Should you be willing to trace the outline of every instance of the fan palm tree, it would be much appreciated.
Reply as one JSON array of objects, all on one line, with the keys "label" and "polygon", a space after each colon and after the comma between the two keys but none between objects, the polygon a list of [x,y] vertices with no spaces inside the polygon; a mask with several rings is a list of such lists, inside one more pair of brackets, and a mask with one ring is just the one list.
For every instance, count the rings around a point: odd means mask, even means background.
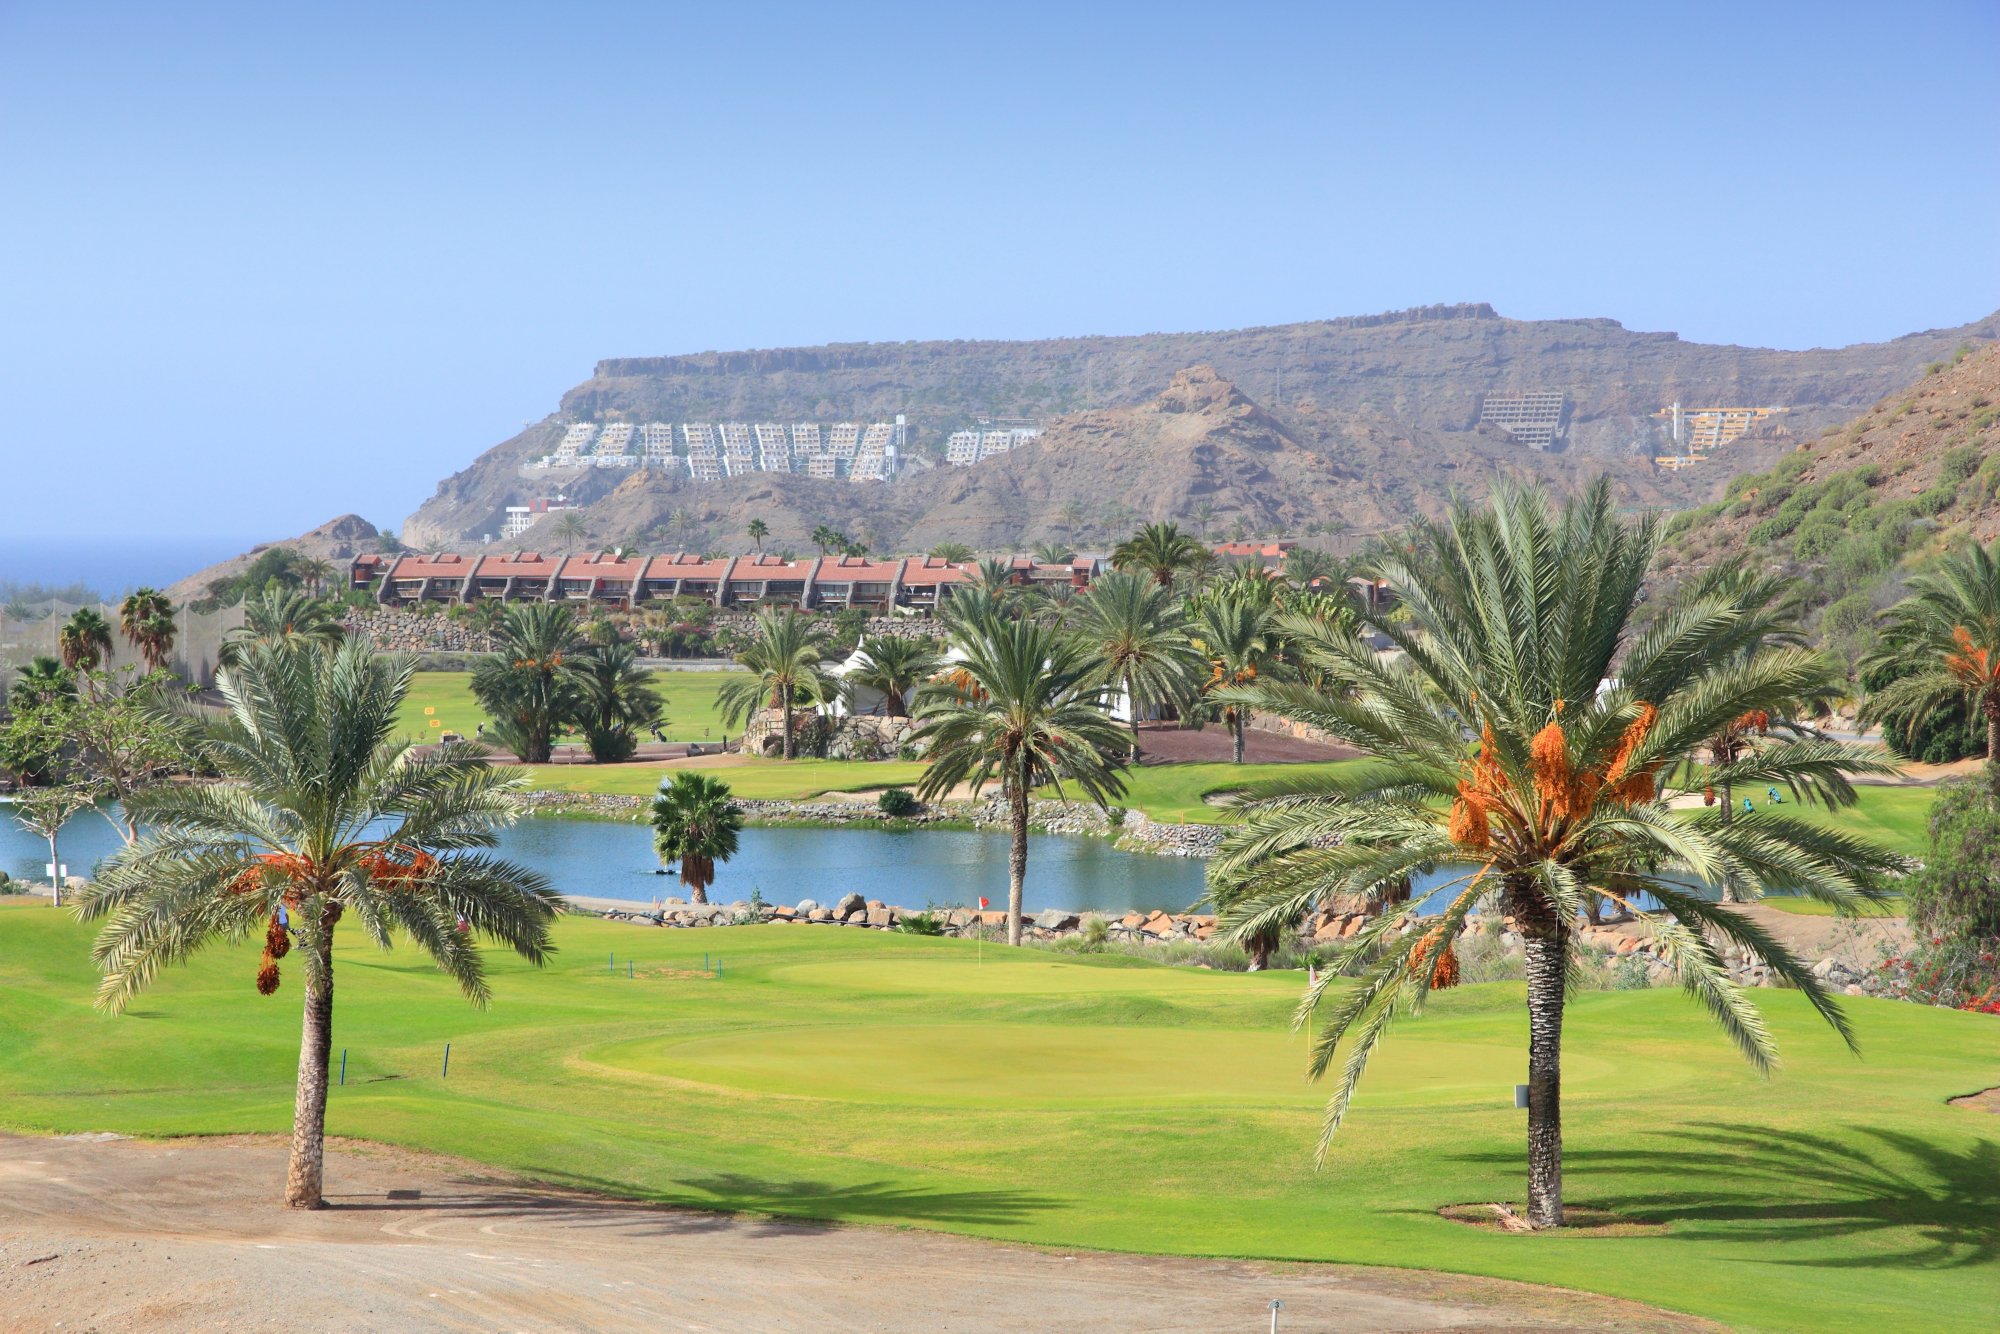
[{"label": "fan palm tree", "polygon": [[57,658],[39,654],[32,658],[28,666],[19,669],[19,675],[10,687],[8,699],[12,710],[19,712],[61,698],[72,697],[77,693],[74,673]]},{"label": "fan palm tree", "polygon": [[882,693],[884,714],[892,718],[908,717],[908,701],[915,690],[945,668],[945,659],[933,641],[923,638],[888,635],[866,637],[859,646],[861,659],[845,678],[849,687],[864,687]]},{"label": "fan palm tree", "polygon": [[495,636],[498,648],[475,666],[471,680],[472,693],[493,721],[491,730],[497,740],[527,764],[549,763],[556,733],[576,716],[580,696],[579,671],[586,646],[570,607],[559,604],[527,603],[507,607]]},{"label": "fan palm tree", "polygon": [[835,697],[838,685],[822,665],[824,647],[808,619],[793,608],[764,608],[758,612],[750,643],[736,658],[749,674],[731,679],[718,693],[717,702],[723,718],[730,726],[743,727],[763,708],[773,705],[782,711],[782,758],[795,759],[794,711],[800,704],[817,705]]},{"label": "fan palm tree", "polygon": [[636,751],[641,733],[660,725],[663,704],[652,684],[652,674],[637,665],[637,652],[629,645],[615,642],[596,646],[578,656],[576,719],[582,728],[593,762],[604,763],[626,760]]},{"label": "fan palm tree", "polygon": [[1110,712],[1110,694],[1086,645],[1031,622],[990,619],[957,642],[965,659],[951,675],[919,691],[917,741],[927,746],[928,764],[918,789],[920,798],[933,801],[963,783],[977,790],[997,777],[1010,812],[1009,943],[1021,942],[1030,792],[1039,786],[1072,783],[1101,808],[1125,789],[1110,757],[1126,742]]},{"label": "fan palm tree", "polygon": [[822,557],[833,551],[845,548],[848,544],[847,537],[829,524],[822,523],[816,526],[811,535],[810,539],[818,549]]},{"label": "fan palm tree", "polygon": [[292,565],[293,574],[303,581],[314,597],[324,596],[327,587],[337,575],[337,568],[332,562],[326,559],[301,553]]},{"label": "fan palm tree", "polygon": [[975,559],[975,552],[968,544],[948,541],[934,545],[927,553],[930,558],[954,564],[964,564]]},{"label": "fan palm tree", "polygon": [[1889,609],[1881,636],[1881,646],[1866,666],[1915,662],[1922,666],[1868,698],[1863,719],[1879,722],[1886,716],[1903,715],[1911,735],[1940,708],[1955,703],[1986,724],[1988,764],[2000,772],[2000,542],[1941,558],[1932,569],[1909,580],[1909,596]]},{"label": "fan palm tree", "polygon": [[170,658],[175,632],[172,601],[163,593],[150,587],[142,587],[127,595],[120,604],[120,627],[125,638],[137,650],[149,670],[163,670]]},{"label": "fan palm tree", "polygon": [[1075,557],[1074,548],[1053,542],[1043,542],[1035,547],[1032,554],[1039,563],[1051,565],[1068,565]]},{"label": "fan palm tree", "polygon": [[1146,707],[1189,699],[1199,692],[1207,663],[1191,641],[1184,609],[1168,589],[1135,572],[1115,572],[1098,580],[1081,598],[1080,637],[1098,657],[1102,683],[1124,694],[1130,714],[1129,762],[1136,764],[1140,757],[1140,716]]},{"label": "fan palm tree", "polygon": [[58,650],[64,666],[74,670],[93,671],[114,655],[114,646],[111,625],[99,611],[86,607],[73,612],[58,633]]},{"label": "fan palm tree", "polygon": [[425,952],[476,1006],[491,996],[476,938],[483,935],[539,965],[550,954],[549,925],[561,902],[538,873],[490,855],[496,828],[515,818],[510,779],[462,744],[421,759],[393,736],[412,670],[356,641],[331,650],[308,646],[250,647],[218,675],[229,726],[203,748],[226,784],[164,784],[133,794],[129,803],[147,833],[112,857],[77,898],[80,917],[107,919],[92,954],[103,975],[97,1004],[119,1012],[162,970],[215,943],[263,938],[256,990],[270,996],[280,985],[279,961],[296,949],[304,975],[303,1026],[285,1203],[294,1208],[321,1207],[324,1126],[334,994],[334,940],[337,924],[351,915],[369,941],[386,950],[399,934]]},{"label": "fan palm tree", "polygon": [[1173,523],[1152,523],[1146,525],[1133,537],[1117,545],[1112,554],[1113,567],[1121,570],[1134,569],[1147,574],[1164,587],[1172,587],[1177,576],[1197,569],[1210,554],[1202,542],[1184,533]]},{"label": "fan palm tree", "polygon": [[[1752,919],[1689,890],[1687,879],[1734,880],[1754,897],[1770,891],[1803,892],[1846,913],[1879,895],[1882,878],[1906,865],[1898,856],[1826,826],[1770,811],[1727,827],[1708,813],[1669,811],[1674,778],[1726,720],[1798,699],[1827,673],[1816,653],[1790,646],[1743,655],[1759,621],[1722,593],[1669,606],[1640,633],[1632,629],[1660,532],[1653,519],[1622,522],[1602,481],[1556,512],[1540,490],[1500,489],[1487,510],[1455,507],[1444,523],[1417,522],[1412,547],[1382,569],[1403,597],[1408,623],[1382,627],[1407,656],[1385,662],[1356,640],[1328,633],[1297,646],[1332,690],[1269,681],[1227,692],[1230,698],[1314,726],[1373,753],[1375,760],[1336,775],[1274,780],[1247,790],[1247,818],[1216,859],[1218,876],[1254,878],[1258,887],[1222,919],[1238,937],[1294,918],[1320,897],[1378,897],[1406,877],[1448,867],[1442,912],[1419,920],[1422,896],[1387,908],[1338,952],[1329,975],[1360,973],[1359,986],[1333,993],[1318,985],[1300,1011],[1303,1023],[1332,1003],[1311,1047],[1310,1074],[1319,1078],[1344,1051],[1343,1075],[1324,1122],[1323,1156],[1370,1056],[1392,1017],[1457,979],[1451,944],[1478,903],[1494,900],[1525,941],[1528,1018],[1528,1222],[1539,1228],[1562,1222],[1560,1085],[1561,1035],[1579,911],[1597,895],[1645,921],[1657,948],[1754,1066],[1768,1069],[1775,1056],[1763,1018],[1732,981],[1718,940],[1747,947],[1808,1000],[1851,1046],[1852,1030],[1819,980]],[[1891,771],[1874,751],[1811,738],[1765,746],[1716,776],[1786,786],[1805,801],[1841,807],[1855,799],[1847,774]]]},{"label": "fan palm tree", "polygon": [[1253,597],[1218,596],[1201,599],[1191,636],[1210,664],[1206,691],[1220,699],[1224,720],[1231,733],[1233,762],[1241,764],[1245,758],[1246,735],[1252,707],[1248,697],[1222,693],[1253,683],[1276,660],[1280,646],[1272,609]]},{"label": "fan palm tree", "polygon": [[759,517],[750,521],[746,529],[747,534],[755,544],[759,552],[763,552],[763,544],[769,533],[769,525]]},{"label": "fan palm tree", "polygon": [[717,865],[736,854],[743,819],[725,782],[700,772],[684,771],[661,783],[651,809],[651,821],[655,831],[655,850],[664,866],[679,862],[681,883],[688,888],[691,902],[707,903],[706,888],[714,882]]}]

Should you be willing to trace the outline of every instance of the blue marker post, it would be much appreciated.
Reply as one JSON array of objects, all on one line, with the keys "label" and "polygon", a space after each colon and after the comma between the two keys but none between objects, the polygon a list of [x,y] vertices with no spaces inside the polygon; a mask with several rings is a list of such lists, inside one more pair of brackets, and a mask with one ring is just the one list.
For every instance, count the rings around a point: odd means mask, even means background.
[{"label": "blue marker post", "polygon": [[634,978],[634,967],[633,962],[628,959],[628,980]]},{"label": "blue marker post", "polygon": [[613,951],[608,958],[607,971],[615,973],[615,951]]},{"label": "blue marker post", "polygon": [[339,1082],[340,1086],[344,1086],[347,1063],[348,1049],[343,1048],[340,1067]]},{"label": "blue marker post", "polygon": [[447,1042],[444,1049],[443,1066],[441,1073],[441,1078],[448,1078],[449,1062],[451,1044]]}]

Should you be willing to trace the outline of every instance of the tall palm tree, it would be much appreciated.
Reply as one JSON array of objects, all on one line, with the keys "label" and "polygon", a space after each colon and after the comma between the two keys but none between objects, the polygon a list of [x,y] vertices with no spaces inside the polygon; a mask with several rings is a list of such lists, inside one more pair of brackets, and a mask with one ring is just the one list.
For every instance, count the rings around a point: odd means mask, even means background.
[{"label": "tall palm tree", "polygon": [[[1328,634],[1300,646],[1331,691],[1271,682],[1227,692],[1232,699],[1315,726],[1377,757],[1339,775],[1282,779],[1251,786],[1246,820],[1217,857],[1217,875],[1254,877],[1259,888],[1222,919],[1237,936],[1292,919],[1320,897],[1379,897],[1406,877],[1448,867],[1443,911],[1419,919],[1422,896],[1389,907],[1339,951],[1327,976],[1360,973],[1359,986],[1330,994],[1324,982],[1309,994],[1305,1015],[1332,1003],[1313,1044],[1309,1070],[1316,1079],[1344,1052],[1343,1077],[1327,1111],[1322,1156],[1391,1017],[1457,978],[1451,945],[1476,905],[1492,901],[1525,940],[1528,1017],[1528,1222],[1539,1228],[1562,1222],[1560,1066],[1567,979],[1577,960],[1577,915],[1594,895],[1637,915],[1671,966],[1755,1066],[1768,1069],[1774,1052],[1763,1018],[1732,981],[1718,940],[1749,947],[1853,1044],[1848,1023],[1819,980],[1753,920],[1688,889],[1687,877],[1735,881],[1753,897],[1772,891],[1806,893],[1846,913],[1879,895],[1881,878],[1904,867],[1902,858],[1845,833],[1773,811],[1726,827],[1710,813],[1670,811],[1675,777],[1721,724],[1750,710],[1783,707],[1826,674],[1816,653],[1778,646],[1744,657],[1747,617],[1723,595],[1679,603],[1634,632],[1659,530],[1654,520],[1620,521],[1602,481],[1556,512],[1540,490],[1499,489],[1489,509],[1454,508],[1444,523],[1417,522],[1410,551],[1383,564],[1403,600],[1408,622],[1382,627],[1406,658],[1384,662],[1357,640]],[[1765,746],[1720,776],[1786,786],[1804,801],[1842,807],[1854,800],[1848,773],[1890,771],[1875,752],[1822,739]]]},{"label": "tall palm tree", "polygon": [[1177,576],[1197,569],[1210,554],[1204,544],[1183,532],[1173,523],[1152,523],[1146,525],[1134,536],[1114,547],[1112,562],[1116,569],[1135,569],[1149,575],[1162,586],[1171,588]]},{"label": "tall palm tree", "polygon": [[743,727],[762,709],[770,705],[782,710],[782,757],[787,760],[795,758],[794,710],[801,704],[816,705],[835,697],[838,686],[822,665],[825,648],[808,619],[793,608],[764,608],[758,612],[750,643],[736,658],[748,674],[730,679],[717,694],[722,718],[731,726]]},{"label": "tall palm tree", "polygon": [[662,715],[662,701],[652,685],[652,674],[637,665],[637,653],[631,646],[616,642],[593,647],[579,655],[577,717],[593,760],[599,763],[627,760],[636,751],[642,731],[659,726]]},{"label": "tall palm tree", "polygon": [[810,538],[823,558],[831,551],[842,549],[848,545],[847,537],[829,524],[821,523],[815,527]]},{"label": "tall palm tree", "polygon": [[2000,772],[2000,542],[1941,558],[1934,568],[1909,580],[1909,595],[1887,611],[1880,647],[1866,666],[1876,666],[1888,661],[1920,664],[1919,669],[1875,693],[1867,700],[1863,719],[1879,722],[1886,716],[1904,715],[1911,734],[1941,707],[1955,703],[1986,723],[1988,764]]},{"label": "tall palm tree", "polygon": [[120,604],[120,627],[125,638],[137,650],[149,670],[162,670],[169,660],[175,635],[172,601],[163,593],[150,587],[142,587],[127,595]]},{"label": "tall palm tree", "polygon": [[954,674],[919,691],[917,740],[927,746],[928,764],[918,790],[924,800],[934,800],[964,782],[976,791],[997,777],[1010,812],[1009,943],[1021,941],[1030,793],[1039,786],[1073,783],[1101,808],[1125,789],[1110,757],[1123,747],[1125,739],[1110,713],[1110,694],[1086,645],[1031,622],[990,619],[957,642],[965,659]]},{"label": "tall palm tree", "polygon": [[755,544],[759,552],[763,551],[764,542],[769,533],[769,525],[759,517],[750,521],[746,529],[747,534]]},{"label": "tall palm tree", "polygon": [[1341,586],[1349,574],[1347,562],[1321,549],[1309,547],[1297,547],[1286,553],[1283,564],[1283,573],[1291,584],[1301,590],[1311,589],[1318,583],[1322,592],[1336,595],[1344,591]]},{"label": "tall palm tree", "polygon": [[337,575],[337,568],[330,560],[301,553],[294,562],[292,568],[294,574],[305,583],[314,598],[324,596],[328,586]]},{"label": "tall palm tree", "polygon": [[479,660],[472,673],[471,690],[493,721],[492,733],[525,764],[549,763],[556,733],[573,719],[578,709],[580,660],[587,647],[569,606],[547,603],[527,603],[507,607],[495,637],[497,651]]},{"label": "tall palm tree", "polygon": [[303,1021],[286,1204],[295,1208],[321,1208],[324,1126],[334,994],[334,941],[337,925],[351,914],[367,939],[385,950],[399,934],[425,952],[476,1006],[491,996],[476,938],[483,935],[539,965],[550,953],[549,926],[561,903],[540,874],[491,855],[496,829],[515,818],[511,779],[461,744],[420,759],[392,735],[412,670],[356,641],[332,650],[313,647],[251,647],[217,678],[230,721],[204,750],[226,784],[163,784],[132,795],[130,803],[147,833],[110,859],[77,898],[80,917],[107,919],[92,954],[103,975],[98,1005],[119,1012],[161,971],[215,942],[264,938],[256,990],[270,996],[280,985],[279,961],[296,949],[304,975]]},{"label": "tall palm tree", "polygon": [[1149,706],[1189,699],[1200,690],[1206,662],[1190,640],[1184,608],[1168,589],[1135,572],[1115,572],[1098,580],[1081,599],[1079,635],[1098,657],[1101,681],[1124,694],[1130,713],[1129,761],[1136,764],[1140,757],[1140,715]]},{"label": "tall palm tree", "polygon": [[58,649],[63,665],[73,670],[92,671],[114,655],[114,646],[111,625],[99,611],[86,607],[73,612],[58,633]]},{"label": "tall palm tree", "polygon": [[575,544],[586,536],[587,525],[580,511],[572,508],[558,512],[551,524],[551,534],[564,544],[565,553],[573,551]]},{"label": "tall palm tree", "polygon": [[864,638],[859,647],[861,659],[846,678],[849,687],[864,687],[882,693],[884,713],[891,718],[908,717],[908,700],[917,688],[944,670],[945,660],[934,642],[924,638],[889,635],[876,635]]},{"label": "tall palm tree", "polygon": [[1208,660],[1210,670],[1206,690],[1220,700],[1225,722],[1231,732],[1233,762],[1244,762],[1246,735],[1252,707],[1247,697],[1222,693],[1256,682],[1276,659],[1280,648],[1272,609],[1252,597],[1217,596],[1201,599],[1192,631],[1193,638]]},{"label": "tall palm tree", "polygon": [[974,560],[976,552],[968,545],[960,542],[947,541],[934,545],[927,553],[929,557],[954,564],[962,564]]},{"label": "tall palm tree", "polygon": [[714,882],[717,865],[735,855],[744,821],[725,782],[700,772],[684,771],[661,783],[651,809],[656,852],[663,864],[679,863],[681,883],[688,888],[691,903],[707,903],[706,888]]}]

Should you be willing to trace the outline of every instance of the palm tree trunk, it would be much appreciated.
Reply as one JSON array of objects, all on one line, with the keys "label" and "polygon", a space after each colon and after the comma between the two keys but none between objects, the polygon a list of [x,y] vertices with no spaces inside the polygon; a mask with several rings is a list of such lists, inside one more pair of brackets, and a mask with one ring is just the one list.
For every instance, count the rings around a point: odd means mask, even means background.
[{"label": "palm tree trunk", "polygon": [[782,746],[782,758],[787,761],[794,759],[794,738],[792,704],[793,698],[793,687],[787,684],[780,687],[781,706],[783,715],[782,722],[783,737]]},{"label": "palm tree trunk", "polygon": [[1232,722],[1233,762],[1239,764],[1243,763],[1245,754],[1245,732],[1247,711],[1239,707],[1235,711],[1234,718]]},{"label": "palm tree trunk", "polygon": [[1141,755],[1139,722],[1136,705],[1131,710],[1130,726],[1131,738],[1129,758],[1129,762],[1134,765],[1138,763]]},{"label": "palm tree trunk", "polygon": [[1983,704],[1987,727],[1987,764],[2000,772],[2000,694],[1989,694]]},{"label": "palm tree trunk", "polygon": [[[1726,828],[1733,823],[1732,788],[1725,782],[1719,789],[1721,804],[1720,823]],[[1720,898],[1722,903],[1736,903],[1741,900],[1730,877],[1725,873],[1720,890]]]},{"label": "palm tree trunk", "polygon": [[1024,890],[1027,855],[1029,804],[1027,788],[1021,774],[1011,775],[1008,785],[1011,810],[1010,878],[1008,924],[1008,943],[1018,947],[1023,939]]},{"label": "palm tree trunk", "polygon": [[1560,1091],[1560,1063],[1565,984],[1566,926],[1558,923],[1551,931],[1523,936],[1530,1022],[1528,1104],[1529,1177],[1528,1190],[1528,1223],[1537,1228],[1558,1226],[1563,1222]]},{"label": "palm tree trunk", "polygon": [[328,1088],[333,996],[330,945],[323,937],[318,949],[320,981],[316,982],[307,969],[301,1044],[295,1099],[295,1116],[285,1201],[288,1208],[313,1209],[323,1207],[324,1124]]}]

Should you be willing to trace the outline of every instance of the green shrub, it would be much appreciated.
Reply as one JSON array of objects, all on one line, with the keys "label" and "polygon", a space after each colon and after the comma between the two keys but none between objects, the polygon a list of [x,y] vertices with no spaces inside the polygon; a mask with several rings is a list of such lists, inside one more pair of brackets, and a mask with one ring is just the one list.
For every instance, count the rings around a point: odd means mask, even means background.
[{"label": "green shrub", "polygon": [[905,818],[913,816],[922,809],[921,804],[909,790],[901,787],[891,787],[879,794],[876,805],[882,814],[891,818]]},{"label": "green shrub", "polygon": [[897,928],[901,933],[921,936],[940,936],[944,934],[945,924],[940,916],[927,911],[900,915]]}]

